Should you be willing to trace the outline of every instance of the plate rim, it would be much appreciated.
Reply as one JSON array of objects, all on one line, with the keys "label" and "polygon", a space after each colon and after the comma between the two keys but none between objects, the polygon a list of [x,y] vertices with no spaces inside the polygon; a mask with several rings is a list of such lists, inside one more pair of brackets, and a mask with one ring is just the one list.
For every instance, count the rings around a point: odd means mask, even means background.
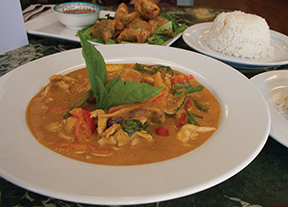
[{"label": "plate rim", "polygon": [[[214,51],[210,49],[212,51],[208,51],[202,46],[192,43],[188,40],[188,36],[192,35],[191,34],[191,31],[200,30],[206,30],[203,32],[209,33],[209,29],[213,23],[214,22],[205,22],[201,23],[198,23],[193,25],[189,27],[183,32],[182,36],[184,41],[188,46],[197,51],[201,53],[225,62],[231,66],[243,69],[264,69],[277,66],[288,64],[288,58],[282,61],[274,62],[248,62],[251,60],[245,61],[245,59],[228,56],[216,51]],[[273,36],[274,37],[280,37],[284,38],[288,41],[288,36],[286,35],[273,30],[269,30],[271,35],[271,40]],[[199,36],[195,37],[194,35],[194,40],[200,43]],[[202,40],[201,43],[208,47]]]},{"label": "plate rim", "polygon": [[[0,174],[5,179],[21,187],[40,194],[68,201],[85,203],[89,204],[118,205],[141,204],[173,199],[181,197],[204,190],[222,182],[236,174],[248,165],[258,154],[265,144],[269,134],[270,118],[267,104],[262,96],[255,86],[245,77],[239,72],[227,65],[212,58],[197,53],[175,48],[150,45],[110,45],[106,46],[95,46],[100,50],[104,57],[109,63],[134,61],[135,58],[143,60],[143,62],[155,62],[163,57],[163,63],[173,63],[173,66],[182,68],[184,71],[189,69],[195,76],[205,82],[206,79],[205,74],[218,73],[210,69],[202,70],[197,68],[191,69],[191,58],[196,60],[203,59],[207,62],[212,62],[216,68],[217,66],[229,74],[233,74],[239,82],[244,81],[244,85],[251,89],[249,93],[255,94],[261,106],[264,110],[261,114],[266,120],[259,119],[260,126],[266,128],[256,135],[258,136],[246,150],[247,156],[242,157],[243,155],[227,157],[221,154],[228,161],[232,161],[228,171],[224,169],[228,166],[223,165],[222,169],[214,169],[211,173],[218,176],[207,175],[209,179],[206,177],[198,177],[199,180],[183,181],[189,175],[177,168],[185,169],[189,168],[190,173],[192,166],[187,166],[187,162],[197,164],[201,161],[189,158],[200,155],[202,160],[209,160],[211,155],[206,155],[203,150],[204,147],[211,149],[213,153],[222,150],[223,145],[214,146],[215,142],[227,139],[218,135],[223,129],[223,123],[233,126],[224,117],[220,119],[219,128],[213,136],[218,138],[210,139],[203,145],[192,152],[173,159],[161,162],[138,166],[111,166],[93,165],[69,159],[40,146],[36,139],[31,135],[20,142],[27,147],[31,145],[37,153],[42,152],[41,156],[37,157],[33,157],[33,161],[38,163],[44,159],[47,163],[52,164],[55,172],[65,172],[68,170],[64,167],[77,165],[77,172],[83,173],[84,168],[86,175],[91,176],[92,172],[99,176],[109,172],[106,176],[112,179],[117,187],[121,186],[121,181],[115,179],[111,174],[119,173],[119,177],[128,179],[125,173],[130,172],[134,183],[137,178],[137,184],[150,189],[154,195],[137,188],[137,193],[131,192],[130,187],[136,184],[128,182],[123,186],[123,192],[118,192],[119,194],[105,197],[88,192],[84,196],[82,192],[88,187],[94,189],[98,194],[100,191],[90,184],[99,182],[96,177],[89,178],[89,183],[83,178],[84,183],[77,183],[81,181],[74,181],[78,188],[62,192],[64,186],[57,186],[57,191],[53,187],[60,178],[65,179],[61,183],[65,183],[66,179],[75,176],[75,171],[66,177],[62,175],[58,175],[49,183],[45,182],[47,178],[35,181],[38,175],[32,180],[25,175],[33,170],[24,167],[24,175],[25,180],[11,168],[16,166],[8,166],[7,160],[0,156]],[[33,61],[18,68],[6,74],[0,78],[0,88],[10,80],[18,75],[37,68],[39,64],[50,62],[50,68],[64,57],[68,57],[77,55],[81,55],[81,48],[58,53]],[[67,62],[59,64],[58,72],[69,70],[84,64],[84,59],[79,57]],[[115,57],[110,54],[112,49],[130,51],[130,55],[128,59],[121,59],[118,55]],[[227,107],[221,103],[224,111],[220,114],[229,119],[234,118],[233,109],[230,114]],[[154,177],[155,172],[165,173],[167,169],[178,173],[176,177],[170,174]],[[34,79],[46,69],[43,64],[43,68],[36,70]],[[0,91],[0,106],[3,106],[3,100],[6,94]],[[43,166],[43,170],[37,168],[37,173],[50,169],[52,166]],[[22,131],[27,131],[23,122],[17,135]],[[143,178],[150,178],[149,183],[137,177],[140,173]],[[107,186],[100,186],[105,190],[111,190],[111,183]],[[15,157],[10,157],[9,164],[16,163]],[[195,67],[206,63],[194,61]],[[193,169],[193,173],[195,172],[202,174],[202,169]],[[21,108],[12,115],[15,117],[21,113]],[[164,184],[168,186],[158,186],[152,189],[153,184]],[[2,137],[0,142],[9,142],[8,138]],[[0,155],[3,155],[4,147],[0,145]],[[36,84],[44,87],[43,79]],[[168,179],[173,183],[173,186],[165,184]],[[227,152],[230,141],[223,143],[226,147]],[[168,57],[174,52],[181,56]],[[210,167],[205,164],[201,163],[201,168]],[[234,83],[236,88],[240,87],[241,83]],[[15,150],[21,150],[20,146],[15,146]],[[28,150],[25,156],[32,156]],[[36,167],[31,163],[26,163],[31,167]],[[224,160],[214,162],[223,164]],[[189,182],[193,182],[194,186],[189,186]],[[233,139],[234,143],[242,140]],[[132,194],[125,194],[125,190],[130,192]],[[223,76],[218,79],[227,80]],[[229,91],[232,89],[222,86]],[[47,73],[54,74],[54,70]],[[230,159],[237,159],[237,163]],[[182,56],[187,56],[190,58],[186,59]],[[248,134],[255,135],[252,131]],[[53,159],[57,159],[56,164]],[[64,166],[59,166],[60,162]],[[135,55],[134,59],[130,56]],[[176,59],[176,63],[172,62]],[[216,95],[220,93],[216,91]],[[2,112],[4,108],[0,108]],[[181,181],[181,185],[177,184]]]},{"label": "plate rim", "polygon": [[[253,84],[255,84],[255,86],[259,88],[259,86],[263,84],[265,81],[266,80],[275,75],[279,76],[277,77],[281,76],[281,78],[287,78],[288,80],[288,70],[276,70],[274,71],[267,71],[256,75],[251,78],[250,79]],[[271,125],[270,136],[274,139],[280,143],[284,146],[288,148],[288,136],[286,133],[284,138],[280,135],[284,133],[280,132],[278,132],[278,127],[277,127],[273,124],[273,120],[271,120]],[[265,99],[265,96],[264,97]],[[271,110],[270,111],[271,113]]]}]

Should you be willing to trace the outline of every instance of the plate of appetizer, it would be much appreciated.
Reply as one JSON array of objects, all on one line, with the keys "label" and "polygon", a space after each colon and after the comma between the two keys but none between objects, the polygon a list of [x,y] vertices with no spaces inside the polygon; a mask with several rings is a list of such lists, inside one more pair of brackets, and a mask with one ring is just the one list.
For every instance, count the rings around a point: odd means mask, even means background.
[{"label": "plate of appetizer", "polygon": [[[173,199],[199,192],[216,185],[235,175],[249,164],[259,153],[267,140],[271,123],[269,110],[265,100],[255,85],[238,71],[223,63],[212,58],[193,52],[174,48],[143,44],[115,44],[95,47],[83,38],[82,49],[70,50],[39,59],[22,66],[1,77],[0,82],[1,143],[0,148],[0,176],[21,187],[43,195],[74,202],[103,205],[127,205],[149,203]],[[247,119],[248,115],[255,118]]]},{"label": "plate of appetizer", "polygon": [[[181,25],[177,23],[174,18],[167,14],[163,14],[159,15],[160,8],[155,4],[158,9],[154,11],[154,15],[146,17],[146,19],[142,18],[146,15],[141,13],[142,7],[135,5],[136,10],[130,13],[126,4],[122,3],[118,6],[116,11],[101,10],[99,14],[99,18],[97,22],[86,28],[79,30],[71,29],[60,23],[56,12],[52,10],[25,23],[26,31],[30,34],[51,37],[80,42],[78,35],[80,33],[94,45],[100,44],[139,43],[154,44],[166,46],[169,46],[181,36],[186,27],[185,25]],[[141,15],[141,20],[139,19]]]},{"label": "plate of appetizer", "polygon": [[263,95],[267,102],[270,110],[271,116],[271,127],[270,136],[288,148],[288,129],[287,131],[288,117],[287,113],[288,107],[288,70],[277,70],[275,71],[271,71],[262,73],[251,78],[251,82],[255,84]]},{"label": "plate of appetizer", "polygon": [[[248,39],[246,34],[240,30],[245,28],[245,30],[249,28],[246,23],[241,24],[247,26],[238,30],[238,37],[235,34],[234,37],[240,38],[240,40],[232,46],[227,43],[229,39],[234,41],[232,37],[228,35],[233,33],[234,22],[230,24],[232,24],[230,33],[226,31],[228,33],[222,36],[223,39],[219,39],[219,42],[215,41],[216,36],[211,42],[217,43],[213,45],[213,43],[209,46],[208,41],[209,37],[211,33],[211,29],[217,17],[213,22],[202,23],[196,24],[186,29],[183,34],[183,39],[185,43],[195,50],[204,54],[212,57],[222,61],[236,68],[243,69],[263,69],[277,67],[283,65],[288,64],[288,37],[285,35],[275,31],[264,28],[266,32],[267,36],[270,35],[270,39],[269,44],[271,44],[274,53],[270,56],[261,57],[261,52],[255,50],[256,46],[252,48],[247,48],[246,50],[240,51],[237,53],[237,48],[242,48],[246,43],[241,42],[241,38]],[[242,54],[246,54],[254,50],[257,56],[244,57]],[[247,42],[249,47],[253,45],[261,45],[260,41],[256,43],[251,38],[251,42]],[[214,33],[219,37],[218,30],[219,29],[215,29]],[[262,28],[258,30],[254,30],[260,33]],[[213,48],[217,48],[212,50],[211,45],[215,47]],[[259,35],[259,38],[266,38]],[[240,43],[242,47],[237,46]],[[229,48],[231,50],[226,50],[225,48]],[[233,21],[232,17],[229,22]],[[266,51],[266,48],[262,49]]]}]

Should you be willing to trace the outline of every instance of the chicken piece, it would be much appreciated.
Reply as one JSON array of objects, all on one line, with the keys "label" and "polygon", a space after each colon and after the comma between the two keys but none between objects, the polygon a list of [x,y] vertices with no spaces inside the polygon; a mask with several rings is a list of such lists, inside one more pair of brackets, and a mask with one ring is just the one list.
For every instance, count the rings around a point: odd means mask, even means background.
[{"label": "chicken piece", "polygon": [[125,3],[121,3],[118,7],[115,13],[114,19],[116,20],[120,20],[124,27],[125,28],[135,19],[140,17],[140,15],[139,11],[135,11],[131,13],[130,13],[128,8],[126,4]]},{"label": "chicken piece", "polygon": [[115,135],[113,136],[114,138],[118,143],[118,147],[124,146],[124,145],[128,143],[131,139],[127,133],[121,128],[121,129],[117,131]]},{"label": "chicken piece", "polygon": [[74,132],[74,128],[78,118],[74,116],[70,116],[72,117],[68,117],[67,119],[63,119],[63,121],[65,128],[68,132]]},{"label": "chicken piece", "polygon": [[106,19],[108,20],[103,20],[98,22],[93,26],[92,31],[92,35],[95,37],[102,37],[105,42],[107,42],[110,40],[108,39],[113,39],[119,34],[123,31],[124,27],[120,20],[116,20]]},{"label": "chicken piece", "polygon": [[154,18],[155,17],[159,15],[160,9],[157,4],[150,0],[136,0],[134,7],[135,12],[136,11],[139,11],[142,18],[147,21]]},{"label": "chicken piece", "polygon": [[149,76],[144,76],[142,82],[145,83],[149,84],[150,85],[154,85],[155,81],[155,79],[153,77]]},{"label": "chicken piece", "polygon": [[51,84],[59,87],[63,90],[68,93],[70,93],[70,89],[71,85],[73,85],[76,81],[77,83],[77,79],[67,76],[60,75],[58,74],[59,75],[54,75],[49,78]]},{"label": "chicken piece", "polygon": [[[155,30],[160,27],[169,22],[169,20],[163,17],[158,16],[150,20],[149,21],[148,23],[152,26],[153,26]],[[173,31],[172,25],[171,23],[171,28],[167,29],[166,29],[159,34],[163,35],[172,36],[174,32]]]},{"label": "chicken piece", "polygon": [[108,139],[109,137],[110,136],[120,129],[121,127],[121,125],[119,124],[113,124],[113,125],[103,132],[102,136]]},{"label": "chicken piece", "polygon": [[176,136],[177,138],[178,139],[182,141],[182,142],[186,142],[194,138],[200,134],[198,133],[203,133],[213,131],[217,130],[216,129],[215,127],[201,127],[190,124],[187,124],[183,126],[182,127],[178,132]]},{"label": "chicken piece", "polygon": [[70,136],[63,133],[64,132],[59,132],[58,135],[60,138],[68,142],[70,142],[74,141],[74,136]]},{"label": "chicken piece", "polygon": [[133,148],[136,144],[140,143],[140,139],[137,137],[133,139],[131,143],[131,145]]},{"label": "chicken piece", "polygon": [[51,88],[52,87],[48,84],[45,88],[45,90],[40,94],[44,97],[46,97],[49,92],[50,92]]},{"label": "chicken piece", "polygon": [[121,80],[127,80],[141,82],[142,80],[142,74],[139,72],[133,69],[128,69],[130,68],[122,70],[119,74],[121,76]]},{"label": "chicken piece", "polygon": [[164,86],[161,75],[162,74],[158,71],[154,76],[155,82],[154,81],[154,86],[157,87]]},{"label": "chicken piece", "polygon": [[135,19],[121,32],[117,39],[118,39],[118,43],[120,43],[123,41],[135,42],[135,41],[139,43],[144,43],[151,35],[155,33],[155,29],[145,21],[139,19]]},{"label": "chicken piece", "polygon": [[154,107],[145,103],[131,103],[133,104],[128,104],[114,107],[109,110],[113,109],[112,110],[116,109],[117,110],[111,113],[105,114],[102,115],[103,118],[119,117],[123,114],[130,112],[134,110],[140,109],[156,113],[157,114],[161,117],[163,122],[165,121],[165,115],[160,108]]},{"label": "chicken piece", "polygon": [[79,84],[76,85],[75,83],[75,88],[72,90],[77,91],[77,93],[84,92],[86,92],[91,89],[91,87],[90,83],[89,78],[85,79],[82,80],[84,80],[83,83]]},{"label": "chicken piece", "polygon": [[103,137],[102,138],[98,140],[98,142],[101,146],[108,145],[116,145],[117,143],[117,142],[113,136],[111,136],[107,138]]},{"label": "chicken piece", "polygon": [[138,138],[146,139],[148,141],[152,141],[153,139],[152,135],[147,132],[148,131],[142,130],[141,131],[137,131],[132,134],[131,139]]},{"label": "chicken piece", "polygon": [[97,118],[97,132],[99,135],[103,135],[102,134],[107,127],[107,122],[108,118],[107,117],[103,117],[103,115],[107,114],[102,110],[100,109],[98,110],[97,110],[90,112],[91,117],[93,118]]},{"label": "chicken piece", "polygon": [[139,120],[142,124],[145,124],[147,120],[148,120],[152,113],[152,112],[144,110],[140,110],[138,111],[133,115],[133,119]]},{"label": "chicken piece", "polygon": [[60,131],[63,126],[62,122],[60,121],[55,121],[57,122],[53,122],[46,126],[46,129],[51,132],[55,132]]},{"label": "chicken piece", "polygon": [[165,88],[166,86],[168,91],[169,90],[172,88],[171,78],[170,80],[171,75],[166,73],[163,81],[164,81]]},{"label": "chicken piece", "polygon": [[101,145],[113,145],[117,144],[119,148],[120,147],[128,143],[131,139],[127,133],[122,129],[120,124],[113,124],[112,126],[102,133],[101,138],[98,142]]}]

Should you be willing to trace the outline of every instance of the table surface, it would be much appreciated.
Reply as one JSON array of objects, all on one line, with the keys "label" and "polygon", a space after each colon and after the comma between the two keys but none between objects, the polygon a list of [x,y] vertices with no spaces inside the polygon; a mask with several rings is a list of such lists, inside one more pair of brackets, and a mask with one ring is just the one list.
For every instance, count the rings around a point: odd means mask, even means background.
[{"label": "table surface", "polygon": [[[177,199],[155,203],[139,205],[144,207],[169,207],[182,206],[180,207],[205,206],[243,206],[248,207],[271,206],[288,204],[288,149],[270,137],[264,147],[257,157],[245,168],[239,173],[227,180],[213,187],[198,193],[187,196]],[[80,48],[80,44],[76,42],[72,42],[58,39],[47,38],[28,35],[30,44],[28,45],[0,55],[0,76],[24,64],[44,56],[71,49]],[[93,206],[98,206],[63,201],[36,194],[19,187],[1,178],[0,179],[0,206],[29,206],[34,207],[45,206],[49,207],[60,206],[70,207]],[[224,10],[222,9],[211,9],[195,7],[184,8],[168,7],[161,7],[161,13],[170,13],[171,16],[175,17],[178,22],[190,26],[197,23],[213,21],[216,16]],[[180,38],[170,46],[192,51],[190,47],[185,44],[182,38]],[[240,71],[249,78],[268,69],[255,71],[246,70]],[[104,7],[105,10],[110,10],[115,11],[115,7]],[[282,66],[277,69],[286,69],[288,66]]]}]

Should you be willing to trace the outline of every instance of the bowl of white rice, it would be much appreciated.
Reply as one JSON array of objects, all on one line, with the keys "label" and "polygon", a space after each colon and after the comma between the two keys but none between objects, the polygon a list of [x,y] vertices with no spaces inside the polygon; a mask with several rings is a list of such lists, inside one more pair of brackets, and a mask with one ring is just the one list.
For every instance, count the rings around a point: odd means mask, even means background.
[{"label": "bowl of white rice", "polygon": [[231,12],[224,12],[218,15],[214,20],[209,32],[206,44],[213,50],[229,56],[233,56],[238,58],[257,59],[268,58],[274,56],[274,49],[271,45],[270,33],[268,24],[267,24],[266,20],[259,16],[253,14],[249,14],[239,11],[235,11]]}]

